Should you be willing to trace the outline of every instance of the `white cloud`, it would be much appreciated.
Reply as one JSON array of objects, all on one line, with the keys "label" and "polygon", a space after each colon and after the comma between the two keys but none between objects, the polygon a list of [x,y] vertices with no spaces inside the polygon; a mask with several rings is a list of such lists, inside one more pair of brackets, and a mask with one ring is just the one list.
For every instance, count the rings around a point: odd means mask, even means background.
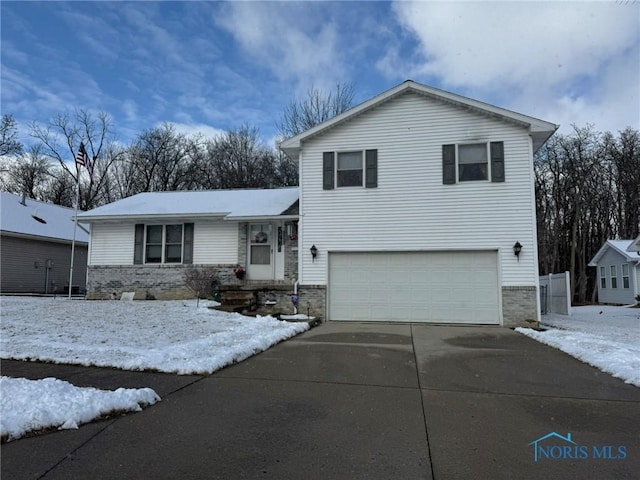
[{"label": "white cloud", "polygon": [[378,69],[390,77],[437,79],[444,87],[500,101],[504,106],[560,123],[595,124],[598,129],[617,129],[615,118],[638,129],[638,73],[640,69],[638,16],[640,12],[640,5],[634,3],[532,2],[491,3],[485,2],[415,3],[397,2],[393,7],[398,23],[418,39],[420,47],[408,56],[398,43],[377,63]]},{"label": "white cloud", "polygon": [[[175,129],[179,133],[189,136],[193,136],[201,134],[208,138],[215,138],[226,133],[225,131],[208,125],[200,124],[189,124],[181,123],[169,122]],[[155,126],[161,126],[161,123],[159,123]]]},{"label": "white cloud", "polygon": [[281,80],[295,79],[297,85],[305,88],[312,84],[324,88],[332,86],[343,74],[344,69],[342,55],[343,45],[339,45],[337,25],[327,17],[327,5],[308,3],[234,2],[225,5],[216,15],[215,20],[218,25],[228,31],[248,54],[261,65],[270,69],[272,74]]}]

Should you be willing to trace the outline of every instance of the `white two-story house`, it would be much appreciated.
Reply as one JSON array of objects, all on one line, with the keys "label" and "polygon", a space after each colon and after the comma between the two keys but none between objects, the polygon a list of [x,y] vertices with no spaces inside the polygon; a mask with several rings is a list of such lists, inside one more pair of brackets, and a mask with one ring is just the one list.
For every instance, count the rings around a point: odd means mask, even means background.
[{"label": "white two-story house", "polygon": [[299,165],[298,289],[301,312],[310,312],[330,321],[381,321],[516,325],[538,320],[539,305],[533,155],[558,128],[554,124],[420,84],[408,80],[334,118],[281,143],[280,148]]}]

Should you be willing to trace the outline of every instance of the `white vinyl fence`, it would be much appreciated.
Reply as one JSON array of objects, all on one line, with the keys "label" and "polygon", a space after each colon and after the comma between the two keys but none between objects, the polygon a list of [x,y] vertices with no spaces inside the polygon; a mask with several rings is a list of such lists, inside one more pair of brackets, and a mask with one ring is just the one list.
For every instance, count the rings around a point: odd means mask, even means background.
[{"label": "white vinyl fence", "polygon": [[566,315],[571,315],[571,297],[570,280],[569,271],[562,273],[539,276],[540,294],[541,314],[544,315],[548,313],[556,313]]}]

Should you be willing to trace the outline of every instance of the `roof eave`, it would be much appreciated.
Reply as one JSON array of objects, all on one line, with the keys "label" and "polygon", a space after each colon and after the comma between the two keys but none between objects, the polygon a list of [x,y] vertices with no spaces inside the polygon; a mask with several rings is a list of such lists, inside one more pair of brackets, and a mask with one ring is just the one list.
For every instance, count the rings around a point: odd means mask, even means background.
[{"label": "roof eave", "polygon": [[256,221],[285,220],[298,220],[300,215],[264,215],[262,216],[228,216],[223,219],[226,221]]},{"label": "roof eave", "polygon": [[216,219],[225,218],[231,212],[219,213],[186,213],[166,214],[135,214],[121,215],[123,214],[111,215],[107,214],[101,215],[92,215],[82,216],[78,215],[78,220],[87,223],[119,221],[124,220],[138,220],[163,219],[206,218],[211,218]]}]

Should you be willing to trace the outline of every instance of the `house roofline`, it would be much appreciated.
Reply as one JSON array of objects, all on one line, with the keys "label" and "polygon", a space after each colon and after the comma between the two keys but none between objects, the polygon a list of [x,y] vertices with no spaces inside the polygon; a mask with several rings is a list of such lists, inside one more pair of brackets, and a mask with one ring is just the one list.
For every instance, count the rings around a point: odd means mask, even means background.
[{"label": "house roofline", "polygon": [[[607,240],[598,251],[591,260],[588,264],[588,266],[597,267],[597,263],[602,257],[606,252],[607,248],[612,248],[621,255],[629,262],[636,262],[636,263],[640,261],[640,253],[638,257],[632,257],[631,254],[636,252],[627,248],[626,250],[622,250],[612,243],[611,244],[611,240]],[[627,241],[632,245],[634,241],[630,240],[622,240]]]},{"label": "house roofline", "polygon": [[250,221],[273,220],[298,220],[300,215],[270,215],[268,216],[229,216],[224,218],[225,221]]},{"label": "house roofline", "polygon": [[534,152],[538,150],[555,132],[560,126],[540,119],[539,119],[456,94],[418,83],[408,80],[308,130],[283,141],[278,145],[280,150],[296,161],[303,142],[312,137],[320,134],[352,118],[378,106],[406,92],[412,92],[485,114],[491,115],[505,121],[513,122],[529,129],[533,142]]},{"label": "house roofline", "polygon": [[124,221],[134,221],[141,220],[150,221],[188,219],[206,219],[230,221],[248,221],[271,220],[297,220],[300,215],[269,215],[233,216],[228,213],[209,213],[191,214],[187,213],[175,214],[155,214],[117,215],[110,215],[88,216],[79,217],[79,219],[85,223],[110,223]]},{"label": "house roofline", "polygon": [[[72,239],[67,239],[28,234],[3,230],[0,233],[3,236],[32,240],[37,241],[44,241],[52,243],[66,244],[70,245],[73,241]],[[88,241],[76,239],[75,242],[77,244],[88,245]]]},{"label": "house roofline", "polygon": [[640,253],[640,235],[639,235],[633,240],[632,240],[626,250],[627,252],[636,253]]},{"label": "house roofline", "polygon": [[186,213],[164,214],[153,214],[109,215],[96,215],[78,216],[78,220],[86,223],[93,222],[115,222],[125,220],[165,219],[174,219],[197,218],[199,219],[204,218],[220,219],[225,217],[231,212],[219,213]]}]

